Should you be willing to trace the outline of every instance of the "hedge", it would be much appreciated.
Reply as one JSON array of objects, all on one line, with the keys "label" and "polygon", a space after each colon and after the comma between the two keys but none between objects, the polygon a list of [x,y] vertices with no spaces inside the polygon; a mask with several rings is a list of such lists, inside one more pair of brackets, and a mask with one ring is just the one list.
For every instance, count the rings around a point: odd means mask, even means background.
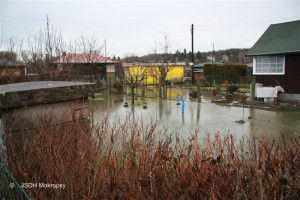
[{"label": "hedge", "polygon": [[226,64],[222,65],[214,64],[208,64],[204,65],[204,75],[207,81],[211,83],[215,80],[216,84],[221,84],[225,82],[226,80],[230,83],[240,83],[245,81],[245,77],[247,76],[247,65],[237,64]]}]

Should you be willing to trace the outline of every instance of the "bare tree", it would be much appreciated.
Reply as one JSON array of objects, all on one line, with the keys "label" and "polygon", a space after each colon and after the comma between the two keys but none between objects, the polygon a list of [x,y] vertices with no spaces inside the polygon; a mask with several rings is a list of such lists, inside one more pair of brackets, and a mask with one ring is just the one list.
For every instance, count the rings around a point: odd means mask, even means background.
[{"label": "bare tree", "polygon": [[[90,37],[88,37],[81,35],[79,39],[80,40],[76,40],[76,52],[80,54],[82,58],[81,58],[84,64],[84,67],[78,67],[77,70],[74,70],[75,73],[83,74],[88,75],[90,76],[90,80],[93,80],[93,75],[97,74],[100,70],[105,71],[106,67],[107,66],[98,66],[99,62],[99,56],[97,55],[101,55],[104,45],[99,43],[95,37],[94,36]],[[107,63],[106,62],[106,58],[105,56],[103,62]],[[98,68],[103,68],[101,69]]]},{"label": "bare tree", "polygon": [[66,51],[66,44],[63,40],[61,33],[56,30],[53,26],[50,26],[50,21],[47,15],[46,18],[46,29],[40,29],[38,36],[34,37],[34,39],[27,39],[27,44],[25,49],[22,42],[20,48],[21,56],[24,62],[28,67],[29,72],[39,74],[43,79],[46,73],[51,73],[55,69],[54,62],[57,59]]},{"label": "bare tree", "polygon": [[131,102],[133,106],[134,104],[134,100],[135,94],[134,90],[144,81],[149,74],[149,67],[144,67],[140,65],[139,66],[129,67],[125,67],[125,76],[124,81],[125,85],[129,87],[131,91]]},{"label": "bare tree", "polygon": [[[66,72],[69,76],[70,74],[73,78],[77,78],[83,74],[92,76],[93,72],[98,66],[96,66],[97,61],[98,57],[94,55],[99,55],[104,45],[99,45],[98,41],[93,37],[89,37],[81,36],[73,42],[66,43],[63,39],[62,34],[55,29],[50,23],[48,16],[46,16],[46,28],[40,30],[39,34],[33,39],[27,39],[26,50],[21,44],[21,55],[23,60],[28,67],[29,72],[39,74],[43,79],[47,78],[47,74],[53,75],[58,75],[57,68],[62,72]],[[85,65],[85,68],[79,64],[74,65],[71,61],[74,57],[70,56],[75,54],[81,54],[81,63]]]},{"label": "bare tree", "polygon": [[163,98],[166,98],[167,91],[166,84],[166,78],[168,73],[173,70],[173,67],[170,65],[168,65],[168,54],[170,46],[170,41],[167,35],[165,35],[164,38],[165,42],[160,44],[164,51],[164,55],[162,64],[158,65],[158,67],[160,74],[160,81],[159,96]]},{"label": "bare tree", "polygon": [[2,63],[5,64],[7,62],[17,62],[17,53],[18,52],[9,50],[7,51],[1,51],[0,54],[0,60],[2,60]]},{"label": "bare tree", "polygon": [[[18,59],[17,46],[15,40],[12,38],[10,38],[5,51],[0,51],[0,75],[4,75],[3,78],[4,78],[2,84],[7,83],[13,83],[17,78],[25,72],[22,69],[21,72],[20,71],[21,68],[14,68],[19,65],[20,67],[22,66],[22,62]],[[11,67],[7,68],[7,66],[16,66],[12,68]]]}]

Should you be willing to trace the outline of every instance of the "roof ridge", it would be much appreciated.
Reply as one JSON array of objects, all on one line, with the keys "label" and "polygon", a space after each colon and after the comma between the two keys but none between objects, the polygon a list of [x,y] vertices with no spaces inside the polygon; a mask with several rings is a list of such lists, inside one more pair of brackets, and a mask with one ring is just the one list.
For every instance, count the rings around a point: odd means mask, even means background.
[{"label": "roof ridge", "polygon": [[298,41],[300,41],[300,20],[295,20],[297,21],[292,21],[281,23],[275,24],[271,24],[260,37],[252,47],[247,53],[246,55],[249,56],[262,55],[281,54],[296,53],[300,52],[300,47]]},{"label": "roof ridge", "polygon": [[83,63],[87,62],[102,63],[118,63],[118,62],[114,60],[103,56],[99,54],[93,53],[84,53],[80,54],[76,53],[69,53],[71,54],[66,54],[62,56],[58,59],[57,59],[56,63],[64,63],[62,62],[67,61],[70,63]]},{"label": "roof ridge", "polygon": [[274,25],[278,25],[290,23],[300,22],[300,18],[299,20],[290,21],[277,23],[271,24],[270,26]]}]

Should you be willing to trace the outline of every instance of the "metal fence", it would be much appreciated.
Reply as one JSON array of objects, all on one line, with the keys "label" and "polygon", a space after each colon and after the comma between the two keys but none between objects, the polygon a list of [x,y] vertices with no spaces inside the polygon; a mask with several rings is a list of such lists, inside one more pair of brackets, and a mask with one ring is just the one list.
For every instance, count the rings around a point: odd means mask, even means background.
[{"label": "metal fence", "polygon": [[5,167],[4,163],[0,160],[0,200],[12,200],[10,199],[17,200],[31,200],[31,198],[26,192],[18,183],[13,177],[9,170]]}]

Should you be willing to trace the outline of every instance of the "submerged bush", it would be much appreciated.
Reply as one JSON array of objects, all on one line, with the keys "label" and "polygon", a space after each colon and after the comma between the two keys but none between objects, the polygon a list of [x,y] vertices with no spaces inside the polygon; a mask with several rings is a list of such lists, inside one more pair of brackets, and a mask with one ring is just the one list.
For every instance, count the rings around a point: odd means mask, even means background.
[{"label": "submerged bush", "polygon": [[118,93],[122,93],[123,91],[123,83],[120,81],[116,81],[113,83],[113,87],[117,90]]},{"label": "submerged bush", "polygon": [[87,120],[79,120],[77,114],[69,124],[53,124],[54,116],[49,116],[45,119],[41,118],[40,127],[31,134],[24,129],[17,149],[11,132],[7,132],[6,143],[8,147],[8,166],[19,183],[51,183],[66,184],[66,189],[50,189],[26,188],[27,192],[35,199],[277,199],[298,199],[300,186],[299,168],[300,162],[299,156],[300,148],[299,138],[292,140],[289,146],[284,140],[267,142],[263,137],[253,140],[246,138],[237,143],[234,136],[227,134],[224,138],[217,134],[213,139],[208,134],[204,142],[199,142],[197,129],[188,141],[166,134],[166,130],[159,128],[158,123],[144,124],[141,119],[133,121],[130,113],[125,121],[116,118],[112,123],[108,114],[102,112],[100,120],[92,124]]},{"label": "submerged bush", "polygon": [[238,90],[238,87],[236,85],[232,84],[233,85],[229,85],[227,89],[229,93],[230,92],[232,94]]}]

